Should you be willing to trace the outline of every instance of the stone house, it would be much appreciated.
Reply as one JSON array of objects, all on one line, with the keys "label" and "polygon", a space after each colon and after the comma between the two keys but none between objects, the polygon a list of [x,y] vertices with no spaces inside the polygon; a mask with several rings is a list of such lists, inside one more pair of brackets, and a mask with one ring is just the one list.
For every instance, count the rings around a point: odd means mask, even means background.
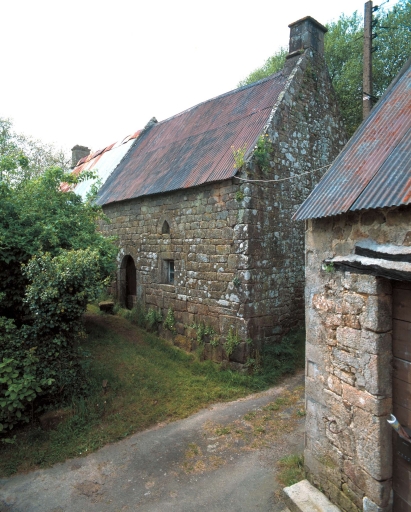
[{"label": "stone house", "polygon": [[411,428],[411,129],[411,58],[335,161],[330,169],[298,211],[295,218],[306,221],[306,413],[305,463],[311,482],[319,486],[342,511],[411,511],[411,445],[386,423],[392,412],[405,429]]},{"label": "stone house", "polygon": [[326,29],[312,18],[308,17],[291,24],[290,51],[284,69],[268,78],[208,100],[162,122],[152,121],[139,135],[129,150],[101,188],[98,200],[110,222],[101,227],[105,233],[119,237],[119,253],[115,292],[120,301],[129,307],[138,302],[146,307],[162,312],[164,318],[169,310],[175,318],[173,342],[187,349],[193,349],[196,340],[205,335],[205,356],[220,361],[228,356],[232,362],[244,363],[249,355],[251,339],[255,350],[260,350],[263,344],[274,342],[304,319],[304,228],[291,222],[291,217],[345,143],[345,134],[323,55],[323,40]]}]

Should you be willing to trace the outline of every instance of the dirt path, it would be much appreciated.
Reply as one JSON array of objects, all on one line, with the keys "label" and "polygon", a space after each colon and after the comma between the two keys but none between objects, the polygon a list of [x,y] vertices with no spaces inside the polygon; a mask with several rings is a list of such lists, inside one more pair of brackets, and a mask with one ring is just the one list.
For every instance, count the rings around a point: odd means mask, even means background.
[{"label": "dirt path", "polygon": [[6,479],[0,479],[0,512],[113,512],[121,511],[162,512],[203,512],[281,511],[284,507],[278,498],[280,486],[276,480],[276,463],[282,456],[303,452],[303,376],[302,372],[268,391],[233,402],[213,405],[186,419],[151,429],[134,435],[120,442],[107,446],[90,456],[70,460],[46,470],[40,470]]}]

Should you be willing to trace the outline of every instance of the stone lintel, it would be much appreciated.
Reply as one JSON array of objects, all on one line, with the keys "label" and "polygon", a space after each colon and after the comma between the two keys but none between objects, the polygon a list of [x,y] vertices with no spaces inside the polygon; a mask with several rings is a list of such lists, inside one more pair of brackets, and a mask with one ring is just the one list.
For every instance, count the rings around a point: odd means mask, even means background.
[{"label": "stone lintel", "polygon": [[372,258],[355,254],[356,255],[342,256],[337,256],[331,259],[326,259],[325,264],[333,264],[336,268],[341,270],[355,273],[372,275],[396,280],[407,281],[411,281],[411,263],[402,261],[391,261],[380,258]]}]

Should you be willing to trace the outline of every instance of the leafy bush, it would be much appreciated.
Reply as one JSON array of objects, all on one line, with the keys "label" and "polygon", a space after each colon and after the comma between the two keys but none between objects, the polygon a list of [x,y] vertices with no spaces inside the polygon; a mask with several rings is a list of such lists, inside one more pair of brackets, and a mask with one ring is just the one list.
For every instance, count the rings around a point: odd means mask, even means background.
[{"label": "leafy bush", "polygon": [[23,268],[23,273],[30,284],[27,286],[24,301],[27,305],[32,317],[34,329],[37,335],[62,334],[69,336],[82,330],[80,319],[86,308],[87,304],[97,298],[105,281],[100,274],[100,263],[97,251],[87,249],[74,251],[63,251],[54,258],[48,253],[35,256]]},{"label": "leafy bush", "polygon": [[91,248],[99,253],[100,274],[107,277],[114,269],[116,249],[111,241],[96,230],[98,220],[102,217],[102,211],[92,200],[84,201],[73,192],[62,192],[60,188],[62,182],[74,182],[79,181],[57,168],[50,168],[41,177],[23,182],[15,188],[0,180],[0,296],[0,316],[14,319],[19,326],[23,322],[23,318],[27,313],[23,300],[28,279],[21,271],[21,265],[27,263],[33,256],[45,253],[55,256],[65,251]]},{"label": "leafy bush", "polygon": [[29,404],[33,402],[37,395],[42,392],[43,388],[51,385],[53,379],[49,378],[45,378],[38,380],[36,376],[38,363],[38,358],[34,356],[34,349],[26,352],[26,356],[20,363],[12,358],[4,358],[0,365],[0,432],[10,430],[19,422],[28,422],[30,418],[28,411]]},{"label": "leafy bush", "polygon": [[[116,250],[112,240],[105,237],[97,231],[97,224],[102,215],[101,208],[94,203],[92,197],[84,201],[72,191],[65,192],[61,190],[61,182],[74,183],[80,180],[56,168],[47,169],[39,178],[14,182],[0,181],[0,340],[0,361],[6,362],[1,377],[5,379],[5,368],[12,368],[13,379],[2,383],[2,399],[0,406],[2,421],[10,430],[18,421],[26,421],[25,411],[28,403],[33,404],[37,397],[41,396],[42,404],[68,402],[72,396],[85,394],[88,384],[80,344],[84,336],[81,318],[88,302],[96,298],[114,269]],[[35,352],[36,361],[27,357]],[[11,404],[11,396],[17,401]],[[86,173],[81,179],[89,177]],[[9,384],[14,391],[8,389]]]}]

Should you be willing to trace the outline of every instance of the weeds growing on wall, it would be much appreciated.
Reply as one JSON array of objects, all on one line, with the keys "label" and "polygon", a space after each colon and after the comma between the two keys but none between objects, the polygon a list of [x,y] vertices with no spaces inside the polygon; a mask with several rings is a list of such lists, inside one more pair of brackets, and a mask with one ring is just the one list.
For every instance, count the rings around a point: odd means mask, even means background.
[{"label": "weeds growing on wall", "polygon": [[121,308],[117,303],[114,308],[114,313],[124,318],[134,324],[142,328],[152,332],[157,330],[160,323],[163,322],[163,318],[161,312],[155,309],[149,308],[147,312],[144,307],[139,300],[131,310],[123,308]]},{"label": "weeds growing on wall", "polygon": [[268,134],[261,134],[258,139],[253,152],[254,158],[258,166],[262,172],[267,172],[270,168],[270,152],[272,148],[271,142],[270,142]]},{"label": "weeds growing on wall", "polygon": [[167,312],[167,314],[165,319],[163,323],[163,328],[167,329],[173,333],[174,334],[177,332],[175,326],[176,323],[173,309],[170,307]]},{"label": "weeds growing on wall", "polygon": [[237,202],[239,202],[243,201],[244,197],[245,197],[243,192],[240,190],[238,190],[235,195],[235,198]]},{"label": "weeds growing on wall", "polygon": [[227,335],[226,340],[223,346],[226,353],[229,358],[231,354],[232,354],[236,347],[240,344],[241,340],[238,335],[238,334],[231,326]]},{"label": "weeds growing on wall", "polygon": [[188,326],[196,331],[196,335],[197,335],[196,339],[198,344],[202,345],[206,342],[205,337],[208,337],[210,343],[213,347],[217,347],[219,344],[219,337],[215,330],[210,326],[202,322],[198,323],[194,323]]},{"label": "weeds growing on wall", "polygon": [[232,151],[234,159],[234,163],[235,162],[233,167],[238,170],[239,169],[245,164],[245,161],[246,145],[236,149],[232,145]]}]

